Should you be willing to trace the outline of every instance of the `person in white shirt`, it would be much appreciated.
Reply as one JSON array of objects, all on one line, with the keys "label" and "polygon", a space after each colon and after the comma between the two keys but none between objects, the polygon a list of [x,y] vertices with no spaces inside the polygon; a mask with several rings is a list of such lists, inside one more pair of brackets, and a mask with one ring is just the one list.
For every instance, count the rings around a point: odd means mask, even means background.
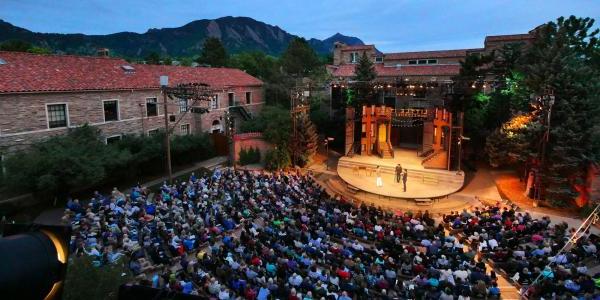
[{"label": "person in white shirt", "polygon": [[291,284],[291,285],[296,287],[300,286],[303,280],[303,278],[299,275],[295,273],[289,278],[288,282]]},{"label": "person in white shirt", "polygon": [[228,300],[230,299],[230,295],[228,290],[223,286],[222,288],[221,286],[221,290],[218,295],[218,296],[220,300]]},{"label": "person in white shirt", "polygon": [[487,241],[488,247],[492,250],[496,250],[494,249],[498,247],[498,241],[493,238]]},{"label": "person in white shirt", "polygon": [[453,275],[457,278],[459,278],[463,281],[466,281],[469,275],[468,271],[466,270],[465,270],[464,266],[461,266],[459,270],[454,271]]}]

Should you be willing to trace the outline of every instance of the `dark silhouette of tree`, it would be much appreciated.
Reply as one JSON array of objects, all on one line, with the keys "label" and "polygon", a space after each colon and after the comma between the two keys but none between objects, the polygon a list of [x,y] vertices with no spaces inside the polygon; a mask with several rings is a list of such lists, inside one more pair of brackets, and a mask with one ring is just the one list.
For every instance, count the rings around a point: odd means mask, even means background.
[{"label": "dark silhouette of tree", "polygon": [[144,59],[146,63],[146,64],[159,65],[160,63],[160,55],[156,52],[152,52],[148,54]]},{"label": "dark silhouette of tree", "polygon": [[290,76],[298,78],[310,76],[321,64],[319,58],[313,48],[302,38],[296,38],[291,41],[288,47],[281,57],[280,61],[284,72]]},{"label": "dark silhouette of tree", "polygon": [[200,56],[197,60],[198,64],[208,65],[212,67],[223,67],[227,65],[228,61],[228,55],[226,49],[218,38],[211,37],[206,39],[203,46]]}]

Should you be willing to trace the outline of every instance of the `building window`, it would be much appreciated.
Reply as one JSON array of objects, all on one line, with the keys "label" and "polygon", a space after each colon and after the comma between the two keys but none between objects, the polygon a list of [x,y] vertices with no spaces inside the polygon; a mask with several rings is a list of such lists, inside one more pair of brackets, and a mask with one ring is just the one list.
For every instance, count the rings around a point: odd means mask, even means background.
[{"label": "building window", "polygon": [[212,123],[211,132],[214,133],[218,133],[222,132],[222,129],[221,124],[219,120],[214,120]]},{"label": "building window", "polygon": [[426,62],[429,64],[436,64],[438,63],[437,59],[430,59]]},{"label": "building window", "polygon": [[216,95],[214,95],[211,99],[210,104],[210,108],[212,109],[216,109],[218,108],[218,104],[219,98],[217,93]]},{"label": "building window", "polygon": [[189,135],[190,133],[190,124],[182,124],[184,125],[180,125],[180,131],[182,135]]},{"label": "building window", "polygon": [[357,63],[358,61],[358,54],[357,52],[354,52],[350,53],[350,62],[353,63]]},{"label": "building window", "polygon": [[437,142],[437,130],[438,130],[437,126],[434,126],[433,135],[433,144],[436,144]]},{"label": "building window", "polygon": [[67,104],[50,104],[52,105],[47,105],[48,125],[49,128],[54,128],[67,127],[68,125]]},{"label": "building window", "polygon": [[418,64],[427,64],[427,60],[423,59],[419,59],[418,62]]},{"label": "building window", "polygon": [[182,113],[187,112],[188,110],[188,100],[186,99],[179,99],[179,112]]},{"label": "building window", "polygon": [[381,56],[379,56],[375,58],[375,62],[383,62],[383,57]]},{"label": "building window", "polygon": [[148,136],[152,136],[155,135],[159,133],[159,129],[151,129],[153,130],[148,130]]},{"label": "building window", "polygon": [[252,92],[247,92],[245,93],[246,99],[246,104],[251,104],[252,102]]},{"label": "building window", "polygon": [[229,106],[234,106],[235,102],[233,101],[235,100],[234,93],[228,93],[228,102]]},{"label": "building window", "polygon": [[158,114],[158,109],[157,98],[147,98],[146,101],[146,116],[148,117],[157,116]]},{"label": "building window", "polygon": [[408,63],[409,65],[413,65],[417,64],[417,61],[415,60],[409,60]]},{"label": "building window", "polygon": [[112,144],[121,140],[122,139],[121,135],[117,135],[115,136],[111,136],[106,138],[106,144]]},{"label": "building window", "polygon": [[118,100],[107,100],[103,102],[104,116],[104,120],[105,122],[114,121],[118,121],[119,119],[119,107]]}]

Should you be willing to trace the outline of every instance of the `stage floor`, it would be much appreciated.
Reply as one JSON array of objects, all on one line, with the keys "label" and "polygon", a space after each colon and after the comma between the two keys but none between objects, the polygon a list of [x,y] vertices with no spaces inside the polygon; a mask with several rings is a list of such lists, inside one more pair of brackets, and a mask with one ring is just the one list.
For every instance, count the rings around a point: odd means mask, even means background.
[{"label": "stage floor", "polygon": [[[448,195],[456,192],[461,189],[464,183],[464,173],[457,174],[457,171],[451,171],[432,169],[426,169],[421,165],[422,157],[417,157],[416,150],[410,149],[394,149],[394,158],[390,159],[382,159],[377,156],[366,156],[356,155],[352,157],[343,156],[338,162],[337,171],[339,177],[348,184],[360,190],[378,195],[400,198],[436,198]],[[406,192],[403,191],[403,186],[402,182],[397,183],[395,180],[395,168],[397,164],[401,164],[403,168],[407,170],[408,175]],[[382,175],[383,187],[376,187],[376,176],[374,170],[376,166],[380,166]]]}]

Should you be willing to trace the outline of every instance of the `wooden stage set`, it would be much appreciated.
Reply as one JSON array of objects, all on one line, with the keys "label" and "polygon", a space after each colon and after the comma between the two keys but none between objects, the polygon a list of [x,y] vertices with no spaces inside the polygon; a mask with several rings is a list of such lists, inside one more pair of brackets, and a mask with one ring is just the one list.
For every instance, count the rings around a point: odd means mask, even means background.
[{"label": "wooden stage set", "polygon": [[[347,156],[340,158],[337,167],[338,176],[347,184],[347,188],[363,191],[382,196],[407,199],[418,199],[422,201],[443,197],[460,190],[464,183],[464,173],[462,172],[433,169],[426,169],[421,165],[422,158],[418,156],[414,149],[394,149],[394,158],[388,159],[383,159],[376,156],[367,156],[355,155],[351,157]],[[407,191],[403,192],[403,183],[395,181],[395,169],[397,164],[401,164],[402,168],[407,171]],[[376,166],[380,167],[383,183],[382,187],[376,187]]]}]

